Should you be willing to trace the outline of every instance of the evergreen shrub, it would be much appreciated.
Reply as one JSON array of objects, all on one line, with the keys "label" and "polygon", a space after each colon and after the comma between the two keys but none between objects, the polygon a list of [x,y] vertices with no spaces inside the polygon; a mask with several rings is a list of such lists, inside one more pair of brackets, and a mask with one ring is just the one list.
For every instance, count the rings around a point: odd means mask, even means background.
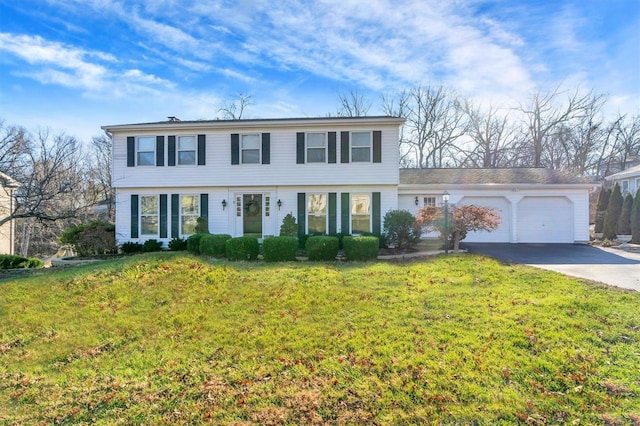
[{"label": "evergreen shrub", "polygon": [[610,197],[605,217],[603,233],[604,233],[603,237],[610,240],[615,240],[617,237],[617,224],[622,210],[623,200],[619,184],[616,183]]},{"label": "evergreen shrub", "polygon": [[337,255],[339,248],[339,241],[337,237],[318,235],[316,236],[311,236],[306,240],[305,249],[309,260],[314,261],[334,261]]},{"label": "evergreen shrub", "polygon": [[185,251],[187,248],[187,243],[185,239],[179,238],[174,238],[168,242],[168,249],[171,251]]},{"label": "evergreen shrub", "polygon": [[617,235],[631,235],[631,217],[633,202],[633,197],[631,194],[627,194],[624,199],[619,219],[617,225]]},{"label": "evergreen shrub", "polygon": [[377,258],[379,251],[379,239],[374,236],[349,236],[344,238],[344,254],[347,260],[356,260],[363,261],[375,259]]},{"label": "evergreen shrub", "polygon": [[232,238],[232,236],[227,234],[204,234],[200,240],[200,247],[199,245],[200,254],[213,257],[220,258],[224,257],[226,254],[226,241]]},{"label": "evergreen shrub", "polygon": [[0,269],[7,269],[30,268],[41,268],[45,265],[40,259],[34,258],[28,258],[20,256],[6,254],[8,255],[0,255]]},{"label": "evergreen shrub", "polygon": [[192,254],[199,255],[200,253],[200,241],[203,236],[208,234],[201,233],[197,233],[197,234],[190,235],[187,239],[187,251]]},{"label": "evergreen shrub", "polygon": [[251,237],[239,237],[228,239],[225,244],[226,248],[226,255],[229,260],[256,260],[259,253],[259,244],[257,238]]},{"label": "evergreen shrub", "polygon": [[268,262],[289,261],[295,261],[298,248],[298,239],[291,236],[281,236],[277,237],[265,238],[262,245],[264,260]]},{"label": "evergreen shrub", "polygon": [[122,244],[121,243],[120,249],[121,249],[123,253],[128,254],[134,253],[138,253],[143,251],[143,246],[141,243],[135,242],[126,242]]},{"label": "evergreen shrub", "polygon": [[143,244],[142,251],[146,253],[150,252],[154,252],[161,251],[162,249],[163,244],[162,242],[155,239],[148,239],[150,240],[146,240]]}]

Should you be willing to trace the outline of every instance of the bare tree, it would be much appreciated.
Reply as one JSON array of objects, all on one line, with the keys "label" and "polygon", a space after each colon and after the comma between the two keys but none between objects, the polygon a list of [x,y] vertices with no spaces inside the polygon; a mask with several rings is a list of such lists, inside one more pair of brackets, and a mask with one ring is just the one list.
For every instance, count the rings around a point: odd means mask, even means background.
[{"label": "bare tree", "polygon": [[[393,95],[381,95],[381,105],[384,115],[394,117],[407,118],[409,111],[410,94],[407,90],[403,90]],[[400,167],[407,168],[412,166],[411,150],[407,149],[407,142],[404,135],[406,126],[402,126],[400,129],[399,137]]]},{"label": "bare tree", "polygon": [[558,105],[560,96],[567,92],[561,92],[559,87],[549,93],[543,94],[539,91],[534,94],[529,105],[521,105],[516,109],[524,115],[525,129],[520,148],[527,153],[526,164],[534,167],[553,166],[544,161],[545,150],[554,150],[550,146],[555,132],[559,130],[560,126],[582,115],[594,98],[591,93],[583,94],[579,88],[569,94],[564,105]]},{"label": "bare tree", "polygon": [[338,92],[339,105],[337,111],[337,117],[359,117],[366,116],[371,107],[371,103],[367,101],[364,95],[356,89],[346,93],[343,91]]},{"label": "bare tree", "polygon": [[21,167],[21,162],[25,155],[29,150],[29,141],[26,135],[26,131],[23,127],[6,125],[4,120],[0,120],[0,171],[10,176],[14,174],[15,171]]},{"label": "bare tree", "polygon": [[471,101],[464,101],[463,108],[467,121],[467,136],[472,140],[471,144],[456,146],[461,158],[458,158],[460,166],[488,168],[508,167],[514,165],[514,160],[515,129],[509,120],[509,116],[498,108],[491,105],[485,110],[475,106]]},{"label": "bare tree", "polygon": [[222,118],[226,120],[238,120],[242,119],[244,113],[247,107],[254,104],[251,102],[252,94],[240,93],[233,100],[224,101],[223,106],[218,109],[218,113],[222,114]]},{"label": "bare tree", "polygon": [[106,210],[105,219],[108,221],[113,221],[115,217],[115,192],[111,185],[112,151],[112,140],[105,134],[103,134],[92,138],[87,166],[88,184],[92,185],[92,192],[94,192],[100,203],[104,205]]}]

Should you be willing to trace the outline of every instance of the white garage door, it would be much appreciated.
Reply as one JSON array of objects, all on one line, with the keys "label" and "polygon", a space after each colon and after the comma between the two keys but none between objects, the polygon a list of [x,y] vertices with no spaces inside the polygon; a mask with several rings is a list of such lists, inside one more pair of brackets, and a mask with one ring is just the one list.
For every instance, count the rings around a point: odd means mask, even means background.
[{"label": "white garage door", "polygon": [[517,220],[517,241],[524,243],[573,243],[573,205],[566,197],[525,197],[518,203]]},{"label": "white garage door", "polygon": [[470,232],[464,240],[466,242],[510,242],[511,216],[511,206],[509,201],[503,197],[463,197],[459,204],[468,205],[475,205],[491,207],[496,209],[501,218],[501,222],[499,228],[491,232],[484,231]]}]

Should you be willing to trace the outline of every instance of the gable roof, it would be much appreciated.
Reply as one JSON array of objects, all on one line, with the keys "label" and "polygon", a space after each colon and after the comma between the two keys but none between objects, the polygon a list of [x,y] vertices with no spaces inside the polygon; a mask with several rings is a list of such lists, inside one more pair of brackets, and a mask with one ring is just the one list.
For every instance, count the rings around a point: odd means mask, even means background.
[{"label": "gable roof", "polygon": [[636,176],[640,177],[640,165],[638,165],[614,174],[605,177],[604,179],[607,180],[614,180],[627,178]]},{"label": "gable roof", "polygon": [[577,177],[561,171],[543,168],[477,168],[459,169],[447,168],[445,169],[400,169],[400,185],[467,185],[490,184],[542,184],[546,185],[553,184],[590,184],[590,179]]},{"label": "gable roof", "polygon": [[16,188],[20,187],[20,183],[14,180],[14,179],[2,172],[0,172],[0,186],[6,188]]}]

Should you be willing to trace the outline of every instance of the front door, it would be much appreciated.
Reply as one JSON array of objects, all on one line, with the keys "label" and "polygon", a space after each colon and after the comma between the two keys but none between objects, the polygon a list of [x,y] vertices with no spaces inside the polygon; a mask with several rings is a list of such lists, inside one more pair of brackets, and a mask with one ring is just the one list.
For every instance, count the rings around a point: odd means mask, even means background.
[{"label": "front door", "polygon": [[263,230],[263,194],[243,194],[243,200],[242,204],[243,214],[243,235],[258,238],[262,238]]}]

